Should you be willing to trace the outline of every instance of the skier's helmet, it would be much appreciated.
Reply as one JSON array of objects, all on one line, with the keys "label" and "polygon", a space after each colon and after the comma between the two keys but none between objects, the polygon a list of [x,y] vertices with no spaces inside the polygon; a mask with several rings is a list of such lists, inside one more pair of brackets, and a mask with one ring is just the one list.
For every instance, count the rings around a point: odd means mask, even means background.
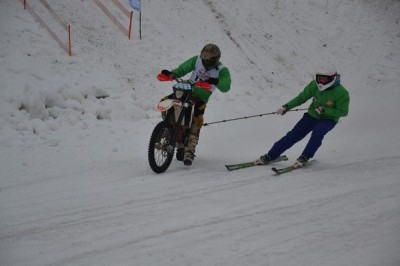
[{"label": "skier's helmet", "polygon": [[205,65],[208,66],[215,66],[221,56],[221,52],[218,46],[214,44],[210,43],[209,43],[202,48],[200,55],[200,57]]},{"label": "skier's helmet", "polygon": [[335,67],[331,66],[327,67],[321,68],[317,71],[316,76],[316,81],[318,85],[318,86],[321,91],[331,87],[335,83],[337,76],[337,71]]}]

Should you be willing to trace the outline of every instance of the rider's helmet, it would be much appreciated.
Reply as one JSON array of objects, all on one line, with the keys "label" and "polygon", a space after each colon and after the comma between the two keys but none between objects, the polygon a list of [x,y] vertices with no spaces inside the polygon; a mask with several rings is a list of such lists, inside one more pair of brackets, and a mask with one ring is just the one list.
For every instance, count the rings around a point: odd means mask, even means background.
[{"label": "rider's helmet", "polygon": [[329,67],[324,67],[319,69],[316,74],[316,81],[318,85],[318,86],[321,91],[331,87],[335,82],[337,78],[337,72],[336,68],[332,66],[327,66]]},{"label": "rider's helmet", "polygon": [[217,63],[221,56],[221,52],[218,46],[214,44],[210,43],[203,47],[200,54],[200,58],[202,59],[203,64],[207,67],[211,67],[216,66]]}]

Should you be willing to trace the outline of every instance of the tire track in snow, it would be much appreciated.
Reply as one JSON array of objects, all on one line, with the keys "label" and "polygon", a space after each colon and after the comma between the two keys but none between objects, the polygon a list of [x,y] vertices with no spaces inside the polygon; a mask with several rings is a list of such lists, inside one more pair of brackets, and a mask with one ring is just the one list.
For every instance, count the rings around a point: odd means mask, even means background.
[{"label": "tire track in snow", "polygon": [[209,0],[204,0],[204,3],[210,8],[212,13],[215,14],[215,17],[218,21],[222,29],[228,37],[237,47],[245,57],[251,64],[256,65],[256,63],[248,56],[246,54],[244,50],[239,43],[233,36],[231,32],[230,28],[225,17],[222,13],[218,11],[213,1]]}]

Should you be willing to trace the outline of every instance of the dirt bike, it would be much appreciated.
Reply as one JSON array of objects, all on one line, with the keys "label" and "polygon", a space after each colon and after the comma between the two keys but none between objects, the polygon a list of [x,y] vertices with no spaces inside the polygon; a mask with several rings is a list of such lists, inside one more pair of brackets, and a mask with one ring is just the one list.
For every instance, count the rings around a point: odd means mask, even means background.
[{"label": "dirt bike", "polygon": [[211,90],[211,85],[207,82],[202,81],[194,82],[189,80],[177,79],[160,73],[157,77],[161,81],[174,81],[178,82],[173,86],[173,93],[166,99],[156,104],[155,109],[162,113],[163,120],[156,125],[151,135],[148,147],[148,161],[151,168],[155,173],[163,173],[168,169],[172,161],[176,148],[176,159],[179,161],[183,161],[184,157],[184,153],[193,118],[195,102],[193,101],[192,94],[193,85],[207,90]]}]

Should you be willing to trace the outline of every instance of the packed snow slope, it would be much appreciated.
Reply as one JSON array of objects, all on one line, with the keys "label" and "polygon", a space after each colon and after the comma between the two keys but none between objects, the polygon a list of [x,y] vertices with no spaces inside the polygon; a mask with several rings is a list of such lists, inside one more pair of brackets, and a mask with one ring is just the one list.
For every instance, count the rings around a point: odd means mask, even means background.
[{"label": "packed snow slope", "polygon": [[[400,266],[400,89],[400,0],[316,0],[294,1],[259,0],[246,1],[234,0],[142,0],[142,40],[139,39],[139,13],[134,12],[134,39],[128,40],[91,0],[77,1],[48,0],[49,4],[72,29],[73,56],[68,56],[43,27],[38,24],[19,1],[0,0],[0,265],[270,265],[329,265]],[[222,61],[232,72],[232,89],[227,93],[214,92],[205,114],[206,122],[210,122],[274,111],[297,94],[312,79],[317,68],[327,63],[335,64],[351,97],[350,112],[325,139],[315,158],[317,162],[311,167],[276,177],[267,166],[231,172],[226,171],[224,164],[252,160],[265,153],[301,116],[302,112],[291,112],[283,116],[272,115],[203,127],[194,164],[189,168],[174,160],[166,173],[157,175],[151,171],[147,161],[147,145],[152,130],[161,117],[152,107],[163,96],[170,93],[172,84],[157,82],[156,75],[160,70],[173,68],[199,51],[209,41],[218,44],[222,51]],[[66,33],[44,9],[39,1],[27,1],[65,40]],[[304,147],[308,137],[286,153],[291,161],[277,164],[283,166],[296,159]],[[126,26],[128,21],[110,1],[103,1]]]}]

